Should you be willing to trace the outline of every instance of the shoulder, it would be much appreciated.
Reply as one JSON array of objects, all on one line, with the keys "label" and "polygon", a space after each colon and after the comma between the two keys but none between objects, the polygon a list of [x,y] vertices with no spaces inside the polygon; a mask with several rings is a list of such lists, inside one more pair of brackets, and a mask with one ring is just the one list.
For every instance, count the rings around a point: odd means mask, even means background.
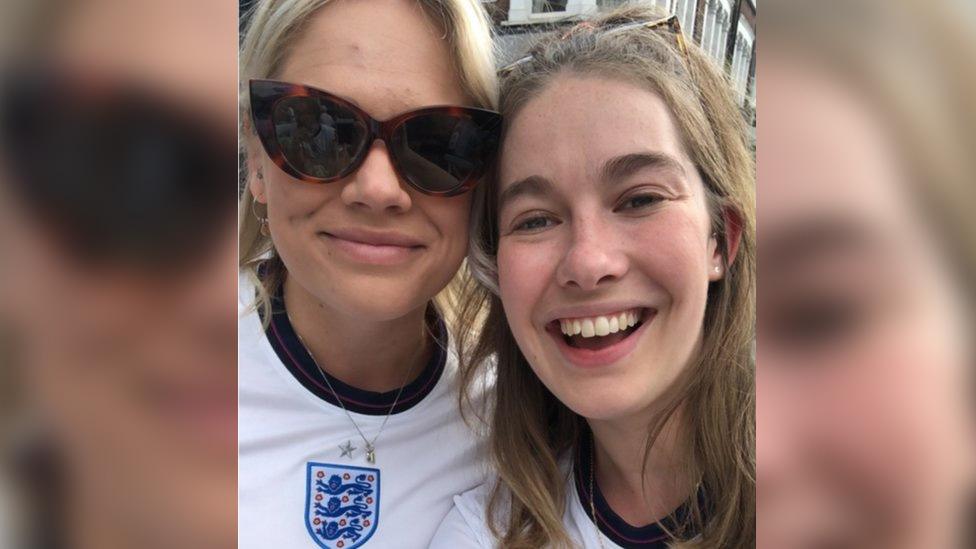
[{"label": "shoulder", "polygon": [[250,313],[254,313],[258,299],[257,288],[258,281],[255,275],[251,272],[241,269],[238,273],[238,312],[239,316],[244,316]]},{"label": "shoulder", "polygon": [[239,348],[242,341],[250,341],[263,335],[263,329],[257,309],[258,297],[254,279],[246,273],[240,272],[238,282],[238,336]]},{"label": "shoulder", "polygon": [[447,549],[460,548],[464,549],[485,548],[492,548],[497,545],[488,524],[487,515],[488,506],[494,487],[498,481],[496,477],[481,485],[460,495],[454,497],[454,507],[441,524],[429,548],[434,549]]}]

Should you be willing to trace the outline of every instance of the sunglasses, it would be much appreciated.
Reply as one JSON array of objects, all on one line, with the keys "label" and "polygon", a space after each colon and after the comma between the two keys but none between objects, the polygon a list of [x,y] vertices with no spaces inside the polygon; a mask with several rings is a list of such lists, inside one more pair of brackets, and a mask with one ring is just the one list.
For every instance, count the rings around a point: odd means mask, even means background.
[{"label": "sunglasses", "polygon": [[255,129],[266,152],[279,168],[293,177],[307,182],[329,183],[350,175],[361,166],[375,140],[380,139],[385,143],[394,167],[401,178],[418,191],[433,196],[454,196],[469,191],[490,166],[497,151],[502,120],[498,113],[483,109],[452,106],[429,107],[404,113],[385,121],[378,121],[350,101],[327,92],[304,85],[267,80],[250,80],[251,112]]},{"label": "sunglasses", "polygon": [[0,183],[9,186],[17,200],[69,250],[85,261],[123,263],[155,269],[180,266],[209,251],[208,244],[219,235],[218,225],[234,215],[237,150],[233,122],[214,119],[204,108],[158,94],[148,83],[66,67],[4,67],[0,81],[0,161],[4,171]]},{"label": "sunglasses", "polygon": [[[666,29],[674,35],[677,47],[682,56],[687,60],[688,52],[687,46],[678,17],[674,15],[648,21],[639,21],[628,23],[602,30],[598,29],[590,21],[585,21],[574,26],[560,36],[559,40],[566,40],[583,31],[600,32],[605,36],[609,36],[636,28],[642,28],[652,31],[660,29]],[[534,59],[535,54],[531,53],[503,67],[498,72],[499,76],[505,77],[520,66],[530,62]]]}]

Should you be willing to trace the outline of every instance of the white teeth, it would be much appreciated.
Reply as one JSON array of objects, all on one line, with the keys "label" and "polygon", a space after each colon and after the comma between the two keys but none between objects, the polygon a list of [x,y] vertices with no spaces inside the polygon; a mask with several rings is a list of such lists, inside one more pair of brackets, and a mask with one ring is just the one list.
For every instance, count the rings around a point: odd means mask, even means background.
[{"label": "white teeth", "polygon": [[607,336],[610,332],[610,328],[608,318],[601,316],[596,318],[594,325],[595,329],[595,334],[598,336]]},{"label": "white teeth", "polygon": [[581,333],[582,337],[587,338],[593,337],[595,334],[595,330],[594,323],[592,319],[585,319],[581,321],[582,327]]},{"label": "white teeth", "polygon": [[585,338],[597,336],[604,336],[625,330],[637,324],[639,320],[639,315],[637,311],[627,311],[613,315],[569,320],[565,319],[559,320],[561,332],[568,336],[580,335]]}]

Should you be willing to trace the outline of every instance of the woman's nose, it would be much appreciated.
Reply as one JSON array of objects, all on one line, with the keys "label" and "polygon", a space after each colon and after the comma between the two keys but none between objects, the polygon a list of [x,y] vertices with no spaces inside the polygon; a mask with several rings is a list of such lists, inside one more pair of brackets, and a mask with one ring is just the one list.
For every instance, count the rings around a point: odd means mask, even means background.
[{"label": "woman's nose", "polygon": [[388,150],[384,141],[376,140],[371,146],[362,164],[349,178],[341,193],[342,200],[348,206],[368,209],[378,213],[383,212],[396,213],[408,210],[412,204],[411,197],[401,184]]},{"label": "woman's nose", "polygon": [[562,287],[592,290],[620,278],[628,271],[628,262],[626,254],[619,249],[611,230],[602,223],[590,221],[584,224],[579,224],[574,228],[571,241],[556,271],[557,281]]}]

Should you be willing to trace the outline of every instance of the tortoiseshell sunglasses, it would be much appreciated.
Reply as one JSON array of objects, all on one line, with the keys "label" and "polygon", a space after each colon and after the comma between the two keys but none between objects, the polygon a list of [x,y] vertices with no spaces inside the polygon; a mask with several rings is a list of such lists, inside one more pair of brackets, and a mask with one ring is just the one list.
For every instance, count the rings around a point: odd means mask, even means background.
[{"label": "tortoiseshell sunglasses", "polygon": [[350,101],[325,91],[299,84],[256,79],[250,81],[251,114],[258,135],[269,157],[287,174],[307,182],[328,183],[348,176],[360,167],[375,140],[380,139],[385,143],[396,171],[407,183],[422,193],[438,196],[455,196],[470,190],[489,167],[497,151],[502,120],[498,113],[478,108],[451,106],[434,106],[407,112],[385,121],[378,121]]}]

